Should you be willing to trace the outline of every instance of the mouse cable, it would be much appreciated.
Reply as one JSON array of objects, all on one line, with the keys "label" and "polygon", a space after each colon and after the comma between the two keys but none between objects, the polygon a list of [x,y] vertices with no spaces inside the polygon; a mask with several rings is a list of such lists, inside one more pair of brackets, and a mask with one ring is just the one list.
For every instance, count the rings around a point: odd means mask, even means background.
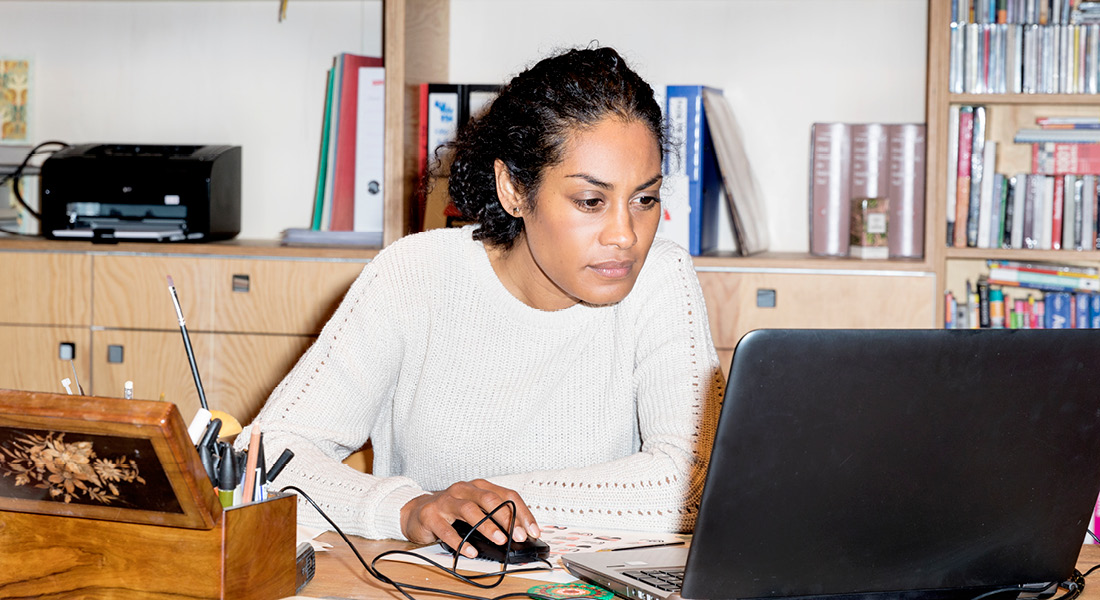
[{"label": "mouse cable", "polygon": [[[417,600],[408,590],[420,591],[439,594],[465,600],[503,600],[509,598],[527,598],[535,600],[558,600],[552,597],[526,592],[514,592],[489,598],[453,591],[396,581],[381,572],[377,567],[378,560],[391,555],[406,555],[427,563],[458,579],[479,587],[494,587],[502,581],[504,575],[522,572],[542,571],[553,569],[549,562],[544,560],[546,567],[529,568],[483,574],[474,576],[465,576],[429,558],[412,552],[401,550],[392,550],[381,553],[368,564],[355,546],[347,536],[307,493],[295,486],[285,486],[278,492],[294,491],[309,503],[345,542],[367,572],[377,580],[393,587],[409,600]],[[482,584],[472,581],[472,579],[499,575],[500,579],[491,585]],[[499,509],[499,505],[493,512]]]},{"label": "mouse cable", "polygon": [[41,221],[40,213],[31,208],[22,196],[20,189],[20,182],[23,171],[28,164],[32,157],[40,153],[39,151],[45,146],[56,145],[61,147],[48,152],[51,153],[69,147],[69,144],[61,141],[47,141],[34,146],[27,154],[19,166],[11,173],[6,175],[0,179],[0,185],[6,183],[9,179],[12,180],[12,188],[13,194],[18,203],[31,215]]}]

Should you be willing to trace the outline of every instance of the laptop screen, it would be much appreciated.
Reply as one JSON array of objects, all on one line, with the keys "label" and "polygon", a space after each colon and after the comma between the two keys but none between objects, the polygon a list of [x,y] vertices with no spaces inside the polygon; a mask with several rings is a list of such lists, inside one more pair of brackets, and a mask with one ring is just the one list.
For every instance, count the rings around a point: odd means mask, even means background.
[{"label": "laptop screen", "polygon": [[1100,330],[761,330],[746,335],[736,349],[681,595],[687,598],[741,598],[865,594],[920,590],[977,590],[1068,579],[1074,567],[1100,487]]}]

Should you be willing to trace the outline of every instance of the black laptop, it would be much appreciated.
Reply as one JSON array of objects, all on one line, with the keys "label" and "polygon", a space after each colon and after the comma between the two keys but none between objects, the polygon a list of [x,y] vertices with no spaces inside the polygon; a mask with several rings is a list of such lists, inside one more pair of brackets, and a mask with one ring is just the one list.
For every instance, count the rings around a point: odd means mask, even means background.
[{"label": "black laptop", "polygon": [[1071,578],[1100,488],[1100,330],[761,330],[746,334],[736,349],[691,547],[567,555],[562,559],[573,575],[606,587],[627,598],[645,600],[862,596],[866,598],[972,598],[989,591],[1020,586],[1033,591]]}]

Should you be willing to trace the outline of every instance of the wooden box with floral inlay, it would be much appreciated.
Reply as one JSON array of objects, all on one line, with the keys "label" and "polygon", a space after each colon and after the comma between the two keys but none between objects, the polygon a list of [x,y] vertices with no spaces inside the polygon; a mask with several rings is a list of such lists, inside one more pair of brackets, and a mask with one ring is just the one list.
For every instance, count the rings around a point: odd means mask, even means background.
[{"label": "wooden box with floral inlay", "polygon": [[61,597],[228,598],[263,599],[293,595],[295,586],[295,500],[290,494],[223,510],[174,403],[0,390],[0,545],[0,597]]}]

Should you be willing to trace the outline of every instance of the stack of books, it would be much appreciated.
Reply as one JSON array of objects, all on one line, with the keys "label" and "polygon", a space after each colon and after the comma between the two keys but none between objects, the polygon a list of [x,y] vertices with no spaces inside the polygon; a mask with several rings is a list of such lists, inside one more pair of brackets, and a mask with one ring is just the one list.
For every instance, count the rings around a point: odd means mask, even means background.
[{"label": "stack of books", "polygon": [[1003,0],[996,3],[980,0],[954,2],[950,35],[950,70],[949,91],[956,93],[1031,93],[1097,94],[1100,90],[1100,26],[1092,2],[1073,7],[1071,0]]},{"label": "stack of books", "polygon": [[982,106],[952,106],[949,115],[949,137],[947,219],[947,246],[959,247],[1070,250],[1091,250],[1099,247],[1098,177],[1100,173],[1100,118],[1042,117],[1037,119],[1038,128],[1020,129],[1014,137],[1016,143],[1031,144],[1031,171],[1008,174],[993,172],[998,150],[996,141],[986,139],[986,108]]},{"label": "stack of books", "polygon": [[861,222],[859,211],[852,212],[853,203],[863,207],[869,199],[886,206],[885,234],[888,250],[886,258],[921,258],[923,254],[925,187],[925,125],[917,123],[888,124],[878,123],[814,123],[811,130],[809,188],[810,212],[810,249],[813,254],[823,256],[850,256],[853,239],[861,240],[860,232],[851,230],[853,216]]},{"label": "stack of books", "polygon": [[958,329],[991,328],[1100,328],[1100,271],[1094,268],[1042,263],[990,260],[988,274],[981,277],[973,287],[968,280],[965,295],[960,297],[949,291],[945,295],[945,327]]},{"label": "stack of books", "polygon": [[295,228],[284,230],[282,241],[286,244],[345,244],[378,247],[382,244],[384,209],[384,150],[385,74],[381,58],[343,53],[335,57],[326,79],[325,102],[315,191],[309,228]]},{"label": "stack of books", "polygon": [[673,146],[666,154],[663,170],[660,235],[678,242],[696,256],[718,250],[721,198],[724,194],[729,207],[736,250],[740,255],[752,255],[769,249],[769,237],[762,196],[744,145],[742,133],[732,110],[721,90],[701,85],[686,85],[666,87],[666,110],[669,140]]}]

